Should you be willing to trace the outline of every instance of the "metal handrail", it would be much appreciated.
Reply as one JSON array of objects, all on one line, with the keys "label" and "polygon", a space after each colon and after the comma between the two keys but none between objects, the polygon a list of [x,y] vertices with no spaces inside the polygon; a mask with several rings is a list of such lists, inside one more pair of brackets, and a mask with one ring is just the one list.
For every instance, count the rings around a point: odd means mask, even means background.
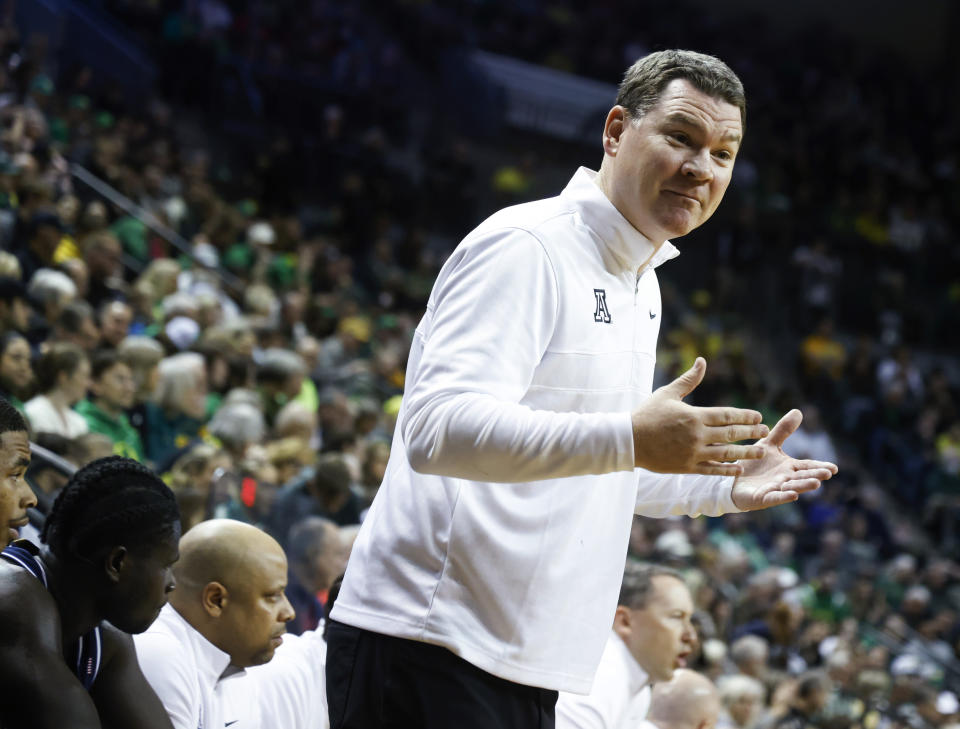
[{"label": "metal handrail", "polygon": [[[197,263],[190,243],[175,231],[159,222],[153,214],[143,208],[82,166],[76,163],[70,163],[69,169],[72,176],[128,214],[140,221],[151,231],[165,240],[178,251]],[[219,265],[216,270],[221,279],[237,295],[243,291],[243,285],[241,281]]]}]

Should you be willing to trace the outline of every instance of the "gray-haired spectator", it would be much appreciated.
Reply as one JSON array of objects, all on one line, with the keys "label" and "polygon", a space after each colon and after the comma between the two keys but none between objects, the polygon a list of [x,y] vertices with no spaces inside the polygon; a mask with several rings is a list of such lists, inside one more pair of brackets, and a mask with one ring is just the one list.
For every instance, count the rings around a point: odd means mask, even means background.
[{"label": "gray-haired spectator", "polygon": [[730,649],[730,658],[740,673],[755,679],[761,680],[766,670],[769,656],[769,643],[764,639],[755,635],[745,635],[733,642]]},{"label": "gray-haired spectator", "polygon": [[287,554],[289,562],[289,577],[286,592],[288,598],[296,613],[295,618],[287,623],[288,631],[300,635],[303,631],[317,629],[323,617],[325,602],[319,599],[318,595],[324,596],[345,569],[348,550],[341,536],[340,529],[334,522],[320,517],[310,516],[296,523],[291,529],[288,536]]},{"label": "gray-haired spectator", "polygon": [[759,719],[765,696],[764,686],[757,680],[746,675],[722,676],[718,681],[717,685],[723,709],[721,716],[718,722],[718,729],[754,729]]},{"label": "gray-haired spectator", "polygon": [[77,295],[77,288],[74,282],[65,274],[56,270],[45,268],[41,268],[34,273],[27,286],[27,292],[30,298],[50,325],[56,322],[65,306],[75,299]]},{"label": "gray-haired spectator", "polygon": [[205,364],[201,354],[186,352],[162,359],[158,367],[158,382],[153,402],[147,403],[147,426],[145,445],[147,457],[160,465],[177,450],[199,436],[205,418],[207,390]]},{"label": "gray-haired spectator", "polygon": [[720,702],[717,689],[709,679],[694,671],[680,668],[669,682],[657,684],[653,688],[647,720],[638,725],[638,729],[713,729],[716,724],[720,709]]},{"label": "gray-haired spectator", "polygon": [[241,459],[249,445],[260,442],[265,435],[266,427],[263,415],[257,406],[244,402],[225,403],[214,415],[209,424],[210,433],[221,441],[225,449],[236,459]]}]

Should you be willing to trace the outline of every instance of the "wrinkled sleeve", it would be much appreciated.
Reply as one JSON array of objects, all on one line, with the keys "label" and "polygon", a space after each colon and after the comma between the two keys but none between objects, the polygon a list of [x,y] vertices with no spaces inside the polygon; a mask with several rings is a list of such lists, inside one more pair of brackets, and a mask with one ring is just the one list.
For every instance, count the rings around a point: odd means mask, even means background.
[{"label": "wrinkled sleeve", "polygon": [[629,413],[562,413],[532,409],[520,403],[551,340],[557,323],[560,300],[557,278],[548,255],[540,241],[529,230],[509,229],[484,234],[463,242],[441,271],[412,347],[408,371],[414,372],[407,388],[400,425],[409,463],[418,472],[482,481],[519,482],[633,469],[633,445]]},{"label": "wrinkled sleeve", "polygon": [[672,516],[719,516],[723,514],[741,511],[733,504],[732,495],[733,477],[692,474],[660,474],[637,468],[638,488],[635,513],[642,516],[657,518]]}]

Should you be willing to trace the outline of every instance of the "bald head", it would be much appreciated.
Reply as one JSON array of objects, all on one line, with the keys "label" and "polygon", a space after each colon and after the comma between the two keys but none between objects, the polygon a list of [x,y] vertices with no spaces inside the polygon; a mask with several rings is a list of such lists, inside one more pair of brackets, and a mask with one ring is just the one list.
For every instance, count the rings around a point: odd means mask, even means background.
[{"label": "bald head", "polygon": [[287,579],[287,561],[281,546],[262,530],[244,523],[223,518],[199,523],[185,534],[180,541],[180,558],[175,567],[176,587],[169,597],[170,604],[190,625],[216,646],[230,655],[232,665],[243,667],[260,664],[270,660],[285,631],[285,624],[295,615],[284,593]]},{"label": "bald head", "polygon": [[712,729],[716,723],[720,707],[720,702],[718,692],[711,681],[697,672],[687,669],[677,669],[671,681],[654,685],[647,719],[661,729]]},{"label": "bald head", "polygon": [[192,592],[195,597],[209,582],[219,582],[230,588],[240,588],[249,578],[251,570],[257,568],[261,562],[279,560],[286,562],[283,550],[273,538],[258,528],[242,522],[226,519],[214,519],[197,524],[181,538],[179,547],[181,557],[174,567],[178,593],[185,598]]}]

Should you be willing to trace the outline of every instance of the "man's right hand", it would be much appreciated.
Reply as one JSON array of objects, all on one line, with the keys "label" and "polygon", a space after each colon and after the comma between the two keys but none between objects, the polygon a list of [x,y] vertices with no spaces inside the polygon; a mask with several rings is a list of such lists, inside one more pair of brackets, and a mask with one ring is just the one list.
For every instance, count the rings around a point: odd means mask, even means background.
[{"label": "man's right hand", "polygon": [[709,475],[740,476],[744,467],[731,461],[763,458],[763,447],[748,445],[732,445],[738,441],[759,439],[768,436],[769,428],[761,422],[762,416],[758,411],[726,407],[695,407],[681,401],[700,384],[706,372],[706,361],[698,356],[692,368],[672,382],[658,389],[632,414],[635,466],[659,473],[693,473]]}]

